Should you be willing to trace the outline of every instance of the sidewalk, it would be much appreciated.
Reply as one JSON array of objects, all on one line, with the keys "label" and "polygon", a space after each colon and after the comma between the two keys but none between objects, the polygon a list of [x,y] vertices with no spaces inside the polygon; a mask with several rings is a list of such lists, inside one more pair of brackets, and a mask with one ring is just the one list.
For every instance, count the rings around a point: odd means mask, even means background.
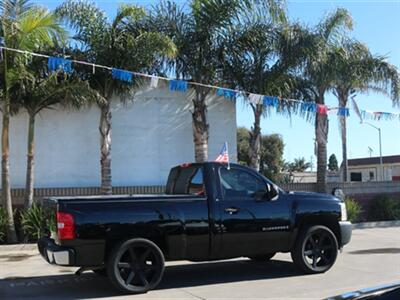
[{"label": "sidewalk", "polygon": [[3,252],[13,252],[30,251],[37,251],[37,245],[36,243],[32,243],[26,244],[22,243],[20,244],[4,245],[0,245],[0,253]]}]

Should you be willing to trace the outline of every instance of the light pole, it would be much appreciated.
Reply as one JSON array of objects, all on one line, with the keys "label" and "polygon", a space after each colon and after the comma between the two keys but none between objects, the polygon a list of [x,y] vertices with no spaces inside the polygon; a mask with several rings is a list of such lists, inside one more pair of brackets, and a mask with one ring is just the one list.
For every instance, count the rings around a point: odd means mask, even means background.
[{"label": "light pole", "polygon": [[367,122],[361,121],[361,124],[365,124],[370,126],[378,130],[379,136],[379,142],[380,160],[380,177],[381,181],[383,181],[384,175],[383,165],[382,150],[381,132],[381,129],[378,127],[372,124]]}]

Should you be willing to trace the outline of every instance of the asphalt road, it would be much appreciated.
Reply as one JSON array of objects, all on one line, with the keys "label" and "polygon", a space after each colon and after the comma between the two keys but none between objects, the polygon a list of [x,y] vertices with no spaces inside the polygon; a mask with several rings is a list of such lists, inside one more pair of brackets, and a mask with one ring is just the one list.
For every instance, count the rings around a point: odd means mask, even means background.
[{"label": "asphalt road", "polygon": [[168,263],[163,280],[158,289],[142,295],[121,295],[116,292],[106,278],[87,272],[78,277],[74,275],[75,268],[65,268],[49,265],[34,251],[20,251],[16,253],[0,252],[0,299],[165,299],[262,299],[319,299],[367,287],[394,282],[400,280],[400,227],[364,229],[354,230],[352,241],[339,256],[335,266],[325,274],[317,275],[302,275],[295,268],[291,261],[289,254],[278,254],[269,262],[256,264],[245,258],[215,262],[197,263],[184,262]]}]

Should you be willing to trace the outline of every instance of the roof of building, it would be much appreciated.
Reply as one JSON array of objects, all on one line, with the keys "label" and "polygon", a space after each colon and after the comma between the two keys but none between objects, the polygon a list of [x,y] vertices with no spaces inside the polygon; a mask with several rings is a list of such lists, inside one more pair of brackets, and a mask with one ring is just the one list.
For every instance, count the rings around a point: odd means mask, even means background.
[{"label": "roof of building", "polygon": [[[363,158],[349,159],[348,161],[348,165],[351,166],[370,165],[380,164],[380,158],[379,156],[377,157],[371,157]],[[383,155],[382,160],[384,164],[396,163],[400,163],[400,155],[393,155],[391,156],[384,156]]]}]

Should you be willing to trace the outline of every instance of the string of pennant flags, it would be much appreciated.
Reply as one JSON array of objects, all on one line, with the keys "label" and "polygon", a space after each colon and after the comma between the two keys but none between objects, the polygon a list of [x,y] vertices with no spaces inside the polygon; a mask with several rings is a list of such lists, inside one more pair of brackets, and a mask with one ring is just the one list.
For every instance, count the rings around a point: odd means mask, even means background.
[{"label": "string of pennant flags", "polygon": [[[61,71],[69,74],[73,72],[73,64],[79,64],[93,67],[91,72],[95,73],[96,68],[109,70],[113,79],[122,81],[130,84],[134,82],[134,76],[150,78],[150,87],[156,88],[160,79],[169,82],[169,90],[172,92],[187,92],[190,86],[201,86],[215,90],[217,95],[231,101],[235,101],[239,96],[247,98],[249,102],[256,105],[261,104],[270,109],[274,109],[277,111],[283,111],[285,110],[303,115],[306,114],[320,114],[327,115],[328,113],[346,117],[350,117],[350,109],[347,107],[329,107],[325,105],[301,100],[282,98],[283,97],[261,95],[233,89],[220,87],[196,82],[169,78],[126,70],[73,59],[68,59],[61,57],[55,57],[23,50],[11,48],[0,45],[1,50],[11,51],[22,54],[46,58],[49,71]],[[353,98],[353,105],[356,115],[362,119],[373,120],[389,120],[400,119],[400,113],[385,112],[365,110],[360,110]]]}]

